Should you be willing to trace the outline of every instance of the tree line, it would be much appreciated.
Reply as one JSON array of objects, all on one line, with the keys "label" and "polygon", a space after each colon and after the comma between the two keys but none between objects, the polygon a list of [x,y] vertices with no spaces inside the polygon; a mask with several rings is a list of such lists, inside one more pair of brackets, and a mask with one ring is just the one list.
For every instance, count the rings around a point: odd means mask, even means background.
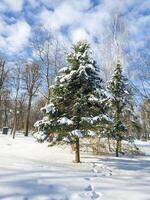
[{"label": "tree line", "polygon": [[34,136],[41,142],[46,140],[50,141],[52,145],[58,143],[56,142],[64,141],[74,146],[75,154],[75,162],[80,162],[80,138],[90,137],[103,137],[117,141],[115,149],[117,158],[122,148],[122,141],[125,140],[131,141],[138,137],[141,128],[138,120],[138,116],[135,111],[135,107],[132,87],[129,82],[128,78],[124,75],[121,64],[119,59],[117,59],[111,79],[105,83],[100,75],[100,70],[92,56],[90,45],[85,41],[81,41],[72,46],[72,50],[67,55],[67,59],[69,66],[61,69],[52,87],[50,87],[51,91],[51,95],[50,102],[40,110],[44,113],[43,119],[37,121],[34,126],[36,130]]},{"label": "tree line", "polygon": [[[33,38],[30,43],[34,56],[32,56],[32,60],[27,62],[25,60],[13,61],[13,64],[3,58],[0,59],[0,127],[7,126],[11,128],[12,134],[14,138],[16,130],[23,130],[26,136],[27,136],[30,129],[32,129],[33,125],[37,120],[41,118],[43,114],[39,113],[39,109],[44,105],[49,103],[51,98],[52,92],[51,86],[54,82],[55,77],[59,75],[59,69],[64,66],[68,66],[68,62],[65,57],[66,49],[64,46],[51,32],[40,29],[37,30],[39,34],[35,34]],[[137,134],[139,138],[142,134],[146,139],[149,134],[149,91],[148,89],[149,81],[148,77],[149,71],[145,72],[138,64],[139,69],[142,71],[139,78],[140,84],[142,87],[139,88],[133,84],[132,85],[134,89],[134,95],[142,97],[142,101],[138,102],[137,115],[137,119],[139,126],[136,126],[139,130]],[[103,66],[101,68],[101,73],[105,80],[109,80],[110,75],[108,76],[109,69],[107,69],[108,65],[114,65],[114,59],[111,64],[109,59],[108,59],[109,53],[101,46],[100,49],[101,58]],[[149,66],[148,58],[142,57],[143,66]],[[117,34],[112,31],[115,42],[119,40],[118,39]],[[114,53],[111,56],[115,58],[119,51],[113,50]],[[115,29],[114,26],[118,27],[120,23],[117,21],[111,30]],[[120,42],[116,44],[119,44],[119,48],[121,48]],[[129,121],[129,120],[126,116],[126,120]],[[103,56],[108,54],[108,56]],[[150,68],[146,68],[147,70]]]}]

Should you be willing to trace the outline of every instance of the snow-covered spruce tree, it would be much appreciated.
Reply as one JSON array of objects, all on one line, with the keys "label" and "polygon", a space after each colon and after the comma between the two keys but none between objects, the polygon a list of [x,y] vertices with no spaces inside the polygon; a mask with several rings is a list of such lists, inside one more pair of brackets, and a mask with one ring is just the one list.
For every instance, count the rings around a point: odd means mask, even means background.
[{"label": "snow-covered spruce tree", "polygon": [[114,73],[111,80],[107,83],[108,99],[109,111],[113,121],[113,124],[110,131],[107,130],[109,135],[110,136],[116,140],[116,155],[118,158],[119,154],[119,149],[121,146],[121,141],[131,139],[131,135],[129,133],[128,128],[125,122],[125,119],[130,117],[130,119],[133,118],[133,101],[131,88],[128,82],[128,80],[123,74],[121,65],[119,61],[118,61],[114,71]]},{"label": "snow-covered spruce tree", "polygon": [[42,109],[48,116],[41,121],[36,122],[35,126],[41,127],[38,129],[42,131],[42,139],[47,139],[45,138],[50,137],[55,133],[57,140],[63,140],[75,145],[75,162],[80,162],[80,146],[79,142],[80,138],[87,136],[95,135],[95,130],[98,130],[100,123],[107,121],[107,117],[105,114],[106,111],[105,106],[105,101],[106,97],[104,93],[102,80],[99,76],[99,71],[94,60],[92,59],[91,55],[92,53],[88,44],[82,41],[73,46],[71,53],[67,54],[67,59],[70,66],[67,68],[62,68],[60,72],[61,73],[56,79],[56,81],[53,87],[51,102],[49,105]]}]

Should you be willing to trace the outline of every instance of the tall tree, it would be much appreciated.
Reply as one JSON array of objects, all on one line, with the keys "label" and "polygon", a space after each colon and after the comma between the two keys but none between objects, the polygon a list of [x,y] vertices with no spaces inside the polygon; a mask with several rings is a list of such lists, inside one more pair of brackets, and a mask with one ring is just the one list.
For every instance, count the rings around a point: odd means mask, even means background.
[{"label": "tall tree", "polygon": [[91,55],[91,51],[89,45],[85,42],[79,42],[73,46],[72,52],[68,54],[67,59],[70,65],[70,68],[63,68],[61,71],[61,75],[57,77],[56,83],[53,87],[53,93],[51,103],[42,109],[48,116],[48,121],[45,117],[43,120],[36,123],[35,126],[40,127],[40,130],[44,131],[45,137],[43,134],[42,136],[45,140],[46,136],[51,136],[52,133],[58,133],[57,138],[59,140],[63,139],[69,143],[74,144],[75,148],[75,162],[80,162],[80,138],[90,135],[94,135],[94,130],[98,130],[101,121],[106,120],[105,111],[104,99],[105,97],[102,80],[99,76],[99,71],[97,66]]},{"label": "tall tree", "polygon": [[23,70],[23,78],[24,88],[26,91],[28,96],[28,100],[27,113],[25,125],[25,136],[28,136],[29,126],[30,115],[31,105],[33,97],[37,92],[39,88],[40,84],[40,66],[38,64],[32,63],[33,64],[29,64],[25,65],[24,69]]},{"label": "tall tree", "polygon": [[32,41],[31,40],[33,51],[36,56],[35,57],[37,63],[37,61],[39,62],[42,69],[41,70],[41,74],[43,81],[44,79],[44,84],[42,88],[41,94],[46,98],[48,104],[50,102],[50,98],[51,94],[50,87],[51,86],[53,82],[55,77],[58,75],[58,71],[60,68],[60,67],[64,61],[64,51],[62,47],[62,45],[56,36],[50,31],[44,30],[46,29],[37,28],[34,33]]},{"label": "tall tree", "polygon": [[116,140],[116,155],[118,158],[119,154],[119,148],[123,139],[129,139],[130,137],[128,134],[127,128],[125,125],[124,121],[127,114],[128,112],[128,115],[131,115],[133,111],[131,87],[129,86],[127,78],[124,77],[122,72],[122,68],[120,62],[118,61],[114,71],[114,73],[111,80],[108,82],[107,89],[109,93],[108,98],[108,102],[110,109],[110,113],[114,122],[111,132],[112,137]]},{"label": "tall tree", "polygon": [[7,86],[8,85],[9,75],[9,71],[7,67],[6,62],[5,60],[1,58],[0,61],[0,113],[1,111],[0,118],[0,126],[8,126],[8,112],[9,112],[8,110],[10,102],[9,99],[10,101],[10,91]]},{"label": "tall tree", "polygon": [[141,118],[143,129],[143,136],[142,134],[143,139],[147,139],[146,140],[150,138],[150,99],[146,99],[141,106],[140,110]]},{"label": "tall tree", "polygon": [[2,89],[3,88],[8,77],[8,72],[9,72],[7,68],[6,69],[6,64],[5,60],[1,59],[0,60],[0,93]]},{"label": "tall tree", "polygon": [[18,105],[18,110],[19,112],[17,116],[18,116],[17,121],[17,126],[19,130],[23,130],[24,128],[25,115],[27,104],[26,99],[27,101],[27,97],[26,92],[25,94],[22,90],[20,96],[19,94]]},{"label": "tall tree", "polygon": [[14,91],[13,91],[15,95],[14,98],[14,107],[13,111],[14,110],[13,122],[12,133],[14,139],[15,137],[17,125],[17,115],[19,114],[18,111],[19,113],[18,106],[19,94],[21,87],[21,77],[22,75],[21,68],[18,64],[14,70],[13,69],[12,82],[12,86]]},{"label": "tall tree", "polygon": [[114,66],[116,62],[116,58],[118,57],[118,53],[121,58],[124,65],[125,63],[126,65],[127,59],[128,40],[129,34],[127,28],[127,22],[124,17],[119,10],[119,9],[114,8],[110,13],[111,19],[110,17],[108,22],[106,18],[106,24],[105,28],[106,34],[102,35],[105,37],[101,38],[98,38],[96,45],[97,45],[98,51],[98,55],[101,65],[102,74],[104,75],[104,79],[107,81],[110,79],[111,75],[113,72]]}]

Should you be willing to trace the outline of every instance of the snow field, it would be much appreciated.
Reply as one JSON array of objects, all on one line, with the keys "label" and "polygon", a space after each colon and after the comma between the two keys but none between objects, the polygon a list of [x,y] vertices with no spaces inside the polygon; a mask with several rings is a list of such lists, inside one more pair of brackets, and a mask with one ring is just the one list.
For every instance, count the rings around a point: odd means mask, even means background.
[{"label": "snow field", "polygon": [[33,137],[25,137],[19,134],[17,134],[15,141],[8,135],[0,135],[0,148],[1,146],[0,155],[0,199],[5,200],[84,200],[129,200],[127,199],[136,200],[150,200],[150,155],[149,157],[150,149],[150,142],[146,143],[137,141],[136,142],[142,149],[146,151],[147,156],[130,158],[124,157],[117,158],[105,156],[95,156],[85,153],[81,155],[81,164],[72,163],[74,157],[69,146],[60,146],[48,147],[48,143],[37,143]]}]

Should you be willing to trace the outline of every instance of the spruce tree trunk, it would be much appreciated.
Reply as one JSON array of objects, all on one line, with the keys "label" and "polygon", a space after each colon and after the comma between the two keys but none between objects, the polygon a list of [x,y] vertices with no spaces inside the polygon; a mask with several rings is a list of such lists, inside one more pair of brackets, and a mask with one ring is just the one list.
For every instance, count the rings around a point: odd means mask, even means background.
[{"label": "spruce tree trunk", "polygon": [[31,106],[32,96],[29,96],[29,100],[28,104],[27,115],[25,127],[25,136],[28,136],[29,128],[29,124],[30,114]]},{"label": "spruce tree trunk", "polygon": [[119,140],[117,140],[116,145],[116,157],[119,157]]},{"label": "spruce tree trunk", "polygon": [[[116,139],[116,157],[119,157],[119,146],[120,138],[119,140],[120,136],[120,134],[118,130],[117,131],[117,138],[118,136],[119,138],[118,138]],[[120,119],[120,108],[119,103],[121,103],[117,101],[117,107],[116,120],[117,124],[118,123]]]},{"label": "spruce tree trunk", "polygon": [[109,135],[107,138],[108,140],[108,147],[110,152],[111,152],[110,139]]},{"label": "spruce tree trunk", "polygon": [[80,163],[80,147],[79,138],[76,138],[75,149],[75,163]]}]

